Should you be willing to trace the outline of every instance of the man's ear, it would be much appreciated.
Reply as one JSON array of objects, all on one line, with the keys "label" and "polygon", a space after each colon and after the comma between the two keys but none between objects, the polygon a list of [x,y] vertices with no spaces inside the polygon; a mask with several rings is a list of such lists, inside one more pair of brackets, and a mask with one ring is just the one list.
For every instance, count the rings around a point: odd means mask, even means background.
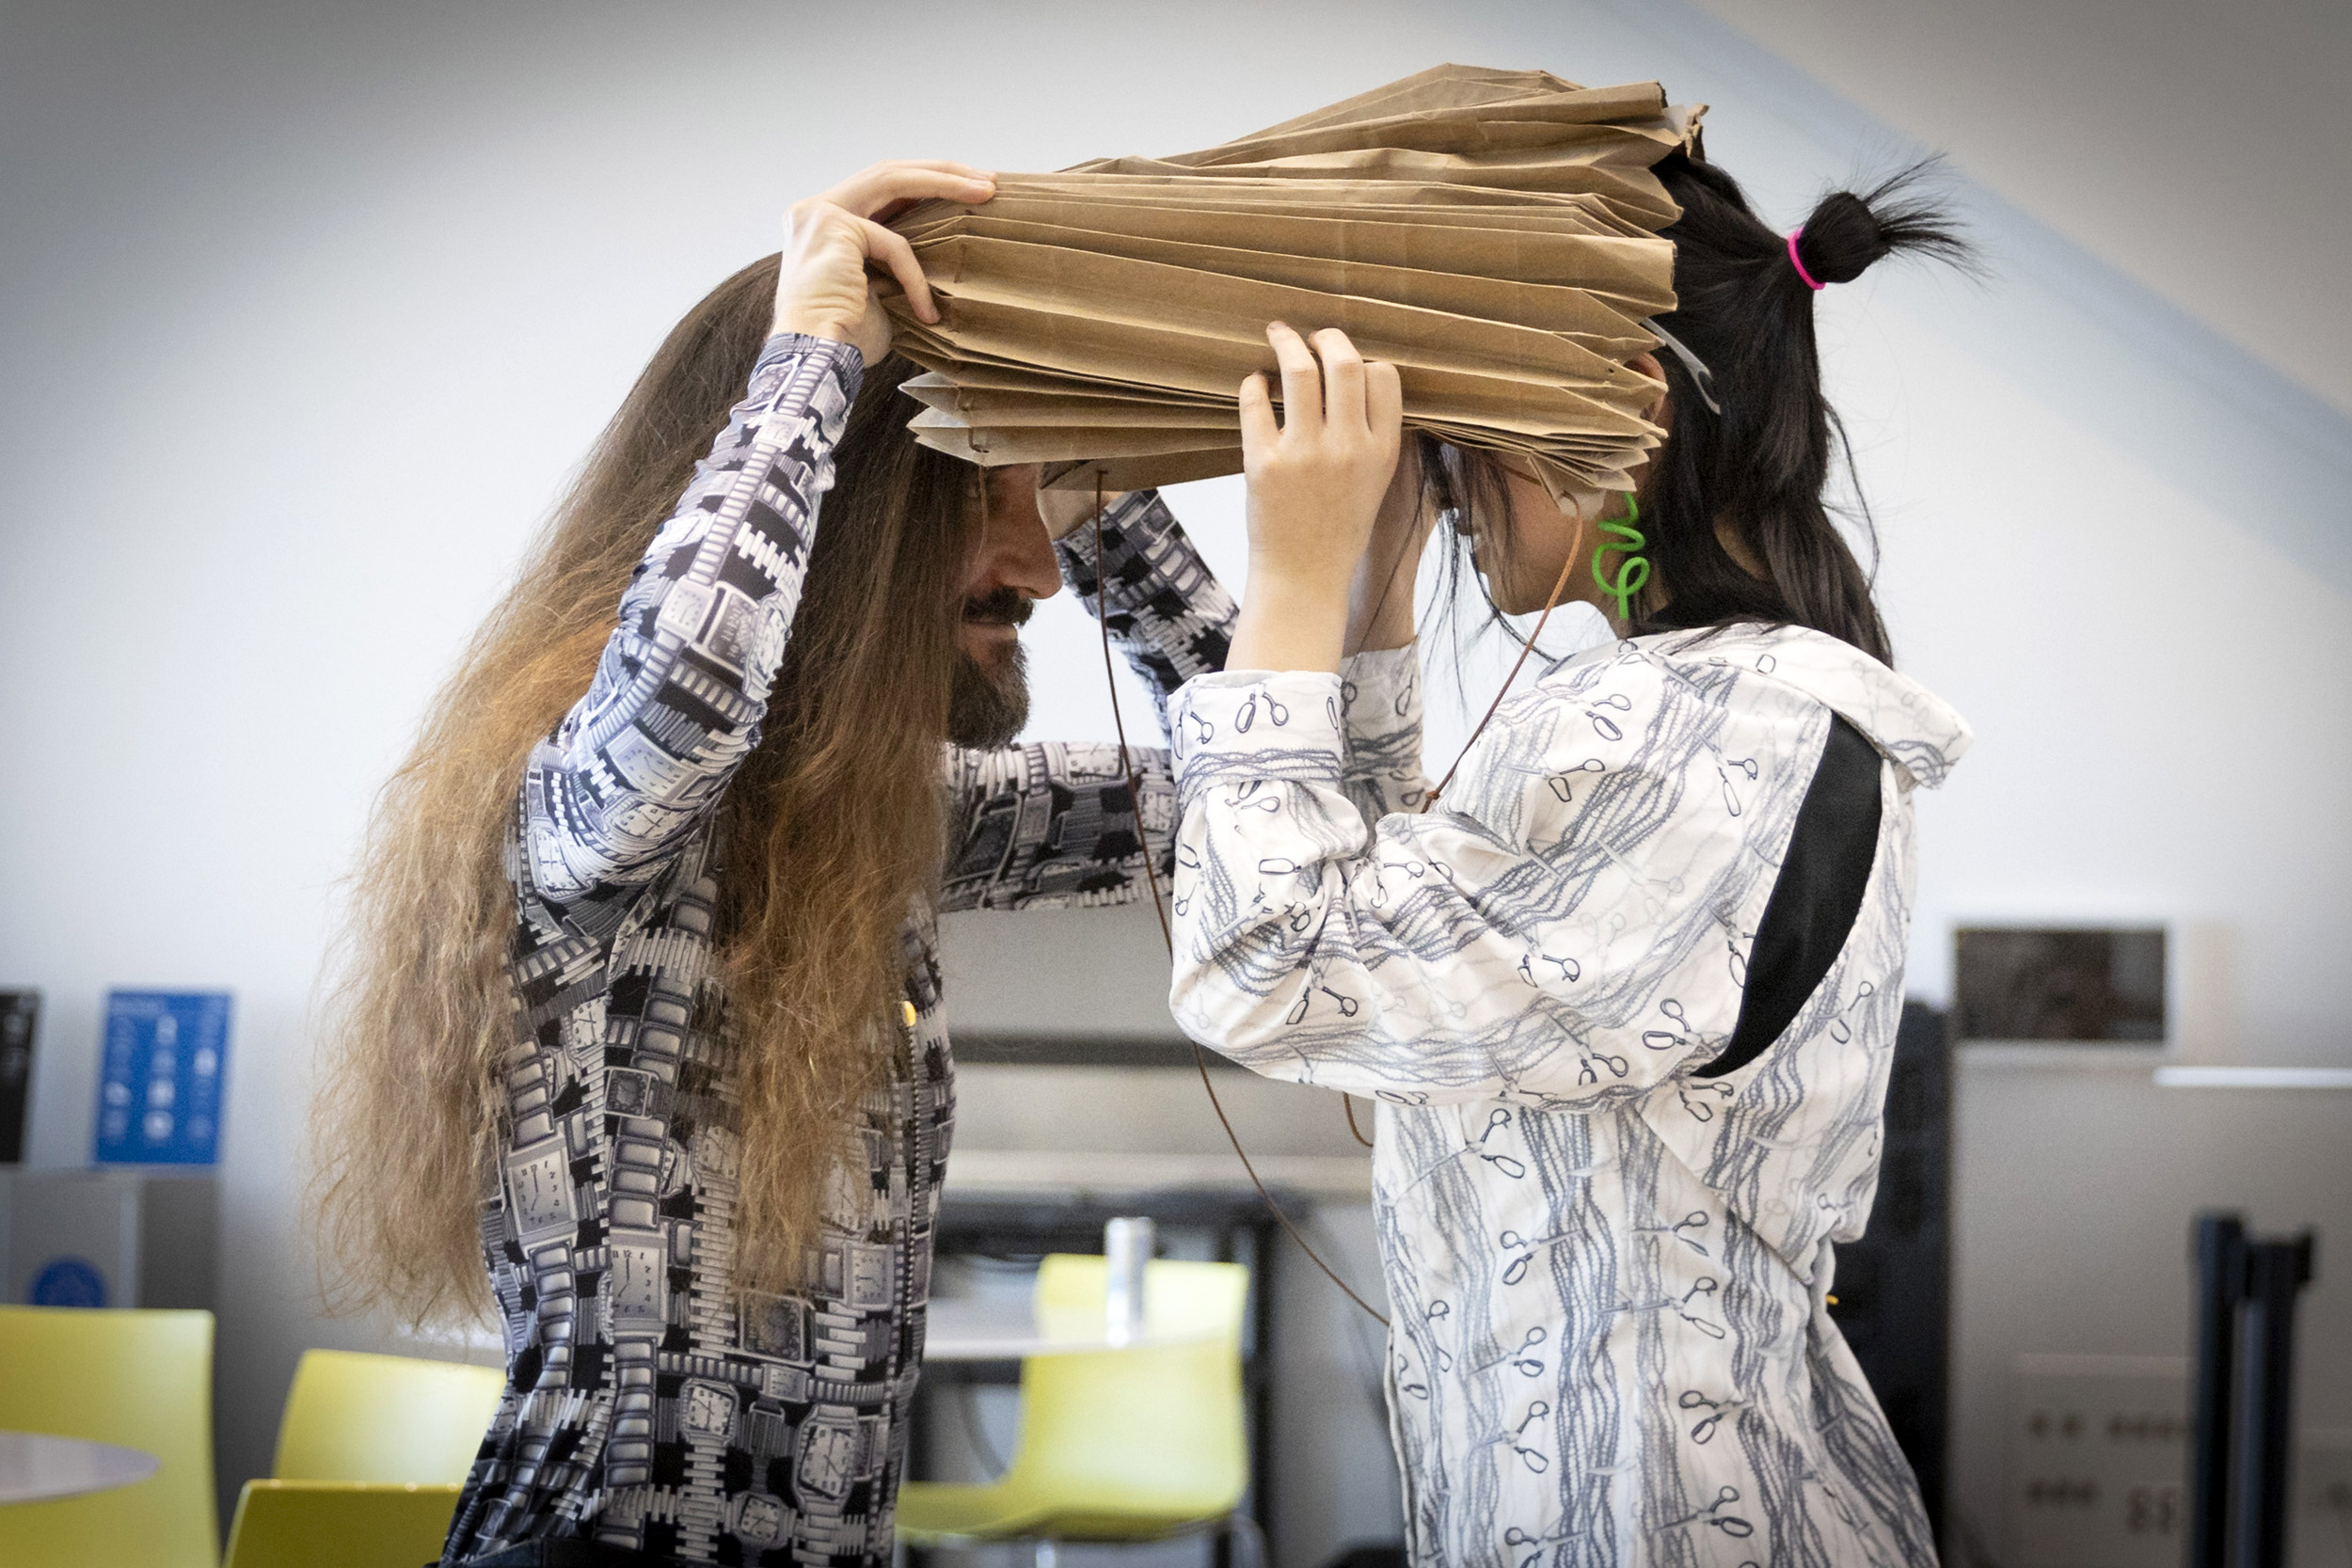
[{"label": "man's ear", "polygon": [[1672,407],[1662,366],[1654,354],[1644,352],[1627,362],[1628,368],[1660,384],[1656,398],[1643,411],[1644,417],[1652,423],[1670,430],[1672,426]]}]

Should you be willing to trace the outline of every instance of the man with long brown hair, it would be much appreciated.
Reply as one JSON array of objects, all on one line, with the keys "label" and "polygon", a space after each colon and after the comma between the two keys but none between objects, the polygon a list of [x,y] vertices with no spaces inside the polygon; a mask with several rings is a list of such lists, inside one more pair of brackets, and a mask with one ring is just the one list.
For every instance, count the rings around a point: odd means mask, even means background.
[{"label": "man with long brown hair", "polygon": [[936,313],[913,253],[879,221],[914,199],[988,200],[989,175],[942,163],[882,165],[792,210],[784,253],[723,282],[672,332],[605,433],[533,557],[477,638],[380,804],[356,895],[352,961],[317,1113],[325,1237],[350,1300],[422,1320],[469,1313],[488,1294],[503,1323],[510,1384],[458,1508],[443,1560],[452,1564],[886,1562],[953,1105],[932,924],[940,909],[1116,901],[1136,895],[1143,844],[1168,845],[1174,814],[1165,754],[1140,752],[1141,800],[1114,747],[1007,746],[1026,714],[1016,628],[1064,577],[1093,599],[1158,697],[1221,663],[1232,608],[1153,495],[1054,507],[1068,538],[1050,541],[1032,469],[978,470],[915,444],[866,267],[880,264],[926,321]]}]

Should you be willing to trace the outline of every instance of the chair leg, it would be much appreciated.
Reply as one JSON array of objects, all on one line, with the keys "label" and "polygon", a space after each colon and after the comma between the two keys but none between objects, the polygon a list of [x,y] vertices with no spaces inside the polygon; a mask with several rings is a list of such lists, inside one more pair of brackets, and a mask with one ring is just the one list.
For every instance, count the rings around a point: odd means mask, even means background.
[{"label": "chair leg", "polygon": [[1270,1568],[1267,1544],[1260,1527],[1250,1515],[1238,1512],[1228,1515],[1219,1525],[1219,1536],[1229,1542],[1232,1536],[1243,1536],[1250,1542],[1249,1560],[1250,1568]]}]

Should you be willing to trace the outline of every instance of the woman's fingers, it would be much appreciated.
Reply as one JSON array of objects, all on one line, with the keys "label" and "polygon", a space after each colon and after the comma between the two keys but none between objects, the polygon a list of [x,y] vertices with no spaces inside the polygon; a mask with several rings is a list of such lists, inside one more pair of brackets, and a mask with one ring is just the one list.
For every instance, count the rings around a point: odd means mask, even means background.
[{"label": "woman's fingers", "polygon": [[1284,430],[1316,430],[1325,422],[1321,369],[1303,338],[1286,325],[1277,322],[1269,324],[1265,333],[1281,370]]},{"label": "woman's fingers", "polygon": [[1368,424],[1375,437],[1393,447],[1401,442],[1402,392],[1400,376],[1395,365],[1386,361],[1371,361],[1364,365],[1364,392]]},{"label": "woman's fingers", "polygon": [[1241,383],[1238,395],[1240,426],[1246,463],[1249,455],[1266,450],[1279,440],[1280,429],[1276,420],[1266,378],[1263,372],[1253,372]]},{"label": "woman's fingers", "polygon": [[866,218],[854,219],[858,223],[866,257],[882,265],[901,287],[917,317],[928,324],[939,320],[929,284],[908,242],[900,235]]},{"label": "woman's fingers", "polygon": [[994,177],[986,171],[955,163],[940,162],[894,162],[876,165],[852,176],[820,197],[859,217],[871,217],[892,205],[936,198],[972,202],[985,202],[994,195]]},{"label": "woman's fingers", "polygon": [[1334,327],[1317,331],[1310,341],[1322,367],[1324,410],[1327,422],[1336,428],[1358,432],[1369,428],[1365,399],[1365,363],[1345,333]]}]

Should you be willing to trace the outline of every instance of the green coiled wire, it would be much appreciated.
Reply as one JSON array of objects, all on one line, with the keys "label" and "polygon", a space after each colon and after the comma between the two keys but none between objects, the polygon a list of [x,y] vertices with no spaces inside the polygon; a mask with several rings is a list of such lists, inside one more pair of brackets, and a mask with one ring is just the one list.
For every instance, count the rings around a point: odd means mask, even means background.
[{"label": "green coiled wire", "polygon": [[1645,585],[1650,574],[1650,564],[1645,556],[1630,553],[1619,563],[1614,582],[1602,574],[1603,557],[1611,551],[1636,552],[1645,548],[1646,539],[1637,527],[1641,514],[1636,497],[1628,493],[1629,512],[1623,519],[1603,520],[1598,525],[1602,532],[1616,536],[1600,542],[1595,549],[1591,570],[1597,586],[1617,601],[1617,619],[1630,621],[1629,598]]}]

